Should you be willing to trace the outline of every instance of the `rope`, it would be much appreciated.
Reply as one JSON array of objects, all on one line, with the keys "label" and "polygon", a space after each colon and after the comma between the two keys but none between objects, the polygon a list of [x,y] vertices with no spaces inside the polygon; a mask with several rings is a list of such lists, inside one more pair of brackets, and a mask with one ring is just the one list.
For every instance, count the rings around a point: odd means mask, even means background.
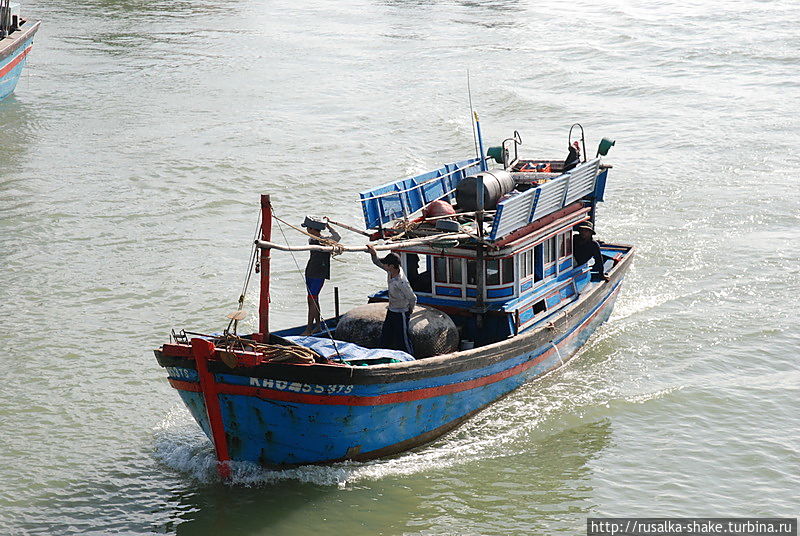
[{"label": "rope", "polygon": [[259,211],[256,227],[254,235],[254,243],[252,247],[250,261],[240,297],[239,298],[239,310],[242,310],[243,304],[249,284],[253,271],[253,269],[258,257],[258,249],[255,244],[255,240],[258,240],[261,226],[261,216]]},{"label": "rope", "polygon": [[398,241],[404,237],[408,232],[413,230],[417,228],[421,222],[410,221],[406,219],[396,220],[393,225],[393,229],[400,231],[398,234],[388,238],[390,242],[394,242]]},{"label": "rope", "polygon": [[236,350],[246,351],[250,350],[263,355],[264,361],[271,362],[299,361],[306,363],[312,363],[317,361],[318,353],[304,346],[289,346],[273,345],[255,342],[249,339],[245,339],[237,335],[228,333],[214,341],[216,346],[227,351],[232,352]]}]

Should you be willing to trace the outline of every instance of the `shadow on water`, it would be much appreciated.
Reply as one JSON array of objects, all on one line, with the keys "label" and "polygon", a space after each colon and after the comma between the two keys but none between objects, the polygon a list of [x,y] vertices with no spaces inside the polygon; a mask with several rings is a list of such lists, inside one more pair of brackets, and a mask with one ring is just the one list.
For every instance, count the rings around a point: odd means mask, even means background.
[{"label": "shadow on water", "polygon": [[608,418],[562,431],[535,445],[529,458],[525,457],[525,464],[536,477],[542,497],[547,499],[546,503],[579,498],[589,498],[591,490],[582,486],[579,494],[575,485],[568,485],[569,481],[584,480],[592,475],[592,468],[587,464],[594,459],[610,444],[612,435],[611,422]]},{"label": "shadow on water", "polygon": [[268,532],[270,527],[285,522],[285,518],[293,515],[299,510],[312,508],[315,503],[338,491],[337,489],[296,482],[279,482],[272,486],[255,488],[239,487],[232,487],[220,485],[192,491],[176,492],[171,502],[176,505],[177,510],[184,512],[178,520],[172,521],[160,528],[168,532],[183,536],[213,536],[230,533],[231,528],[235,526],[235,533],[243,536]]}]

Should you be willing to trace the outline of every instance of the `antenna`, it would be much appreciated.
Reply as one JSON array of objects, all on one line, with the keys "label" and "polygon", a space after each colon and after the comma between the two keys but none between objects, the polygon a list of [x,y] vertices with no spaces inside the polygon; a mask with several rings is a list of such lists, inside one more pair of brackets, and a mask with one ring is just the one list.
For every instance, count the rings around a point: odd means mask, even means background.
[{"label": "antenna", "polygon": [[472,130],[475,148],[477,158],[480,160],[481,158],[475,126],[475,113],[473,109],[472,99],[471,97],[470,76],[469,69],[467,69],[467,78],[468,94],[470,110],[470,122]]}]

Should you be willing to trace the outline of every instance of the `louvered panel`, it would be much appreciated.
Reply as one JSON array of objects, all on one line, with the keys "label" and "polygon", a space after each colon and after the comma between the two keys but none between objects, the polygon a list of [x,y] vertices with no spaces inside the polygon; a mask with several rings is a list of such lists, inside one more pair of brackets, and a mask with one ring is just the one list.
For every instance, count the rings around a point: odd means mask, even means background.
[{"label": "louvered panel", "polygon": [[537,194],[537,189],[532,189],[505,200],[498,206],[498,211],[495,216],[495,224],[492,229],[490,240],[494,240],[497,237],[502,236],[528,223],[532,206]]},{"label": "louvered panel", "polygon": [[530,219],[531,222],[546,215],[556,211],[562,208],[565,189],[567,185],[567,175],[544,184],[538,188],[541,192],[533,214]]},{"label": "louvered panel", "polygon": [[568,189],[566,196],[564,200],[564,206],[591,193],[594,191],[596,178],[599,167],[600,159],[596,158],[581,165],[572,170],[569,174],[570,175]]},{"label": "louvered panel", "polygon": [[568,172],[550,181],[517,196],[513,196],[498,204],[492,231],[490,235],[490,240],[496,240],[505,236],[529,223],[555,212],[579,199],[594,194],[601,159],[597,158],[580,165]]}]

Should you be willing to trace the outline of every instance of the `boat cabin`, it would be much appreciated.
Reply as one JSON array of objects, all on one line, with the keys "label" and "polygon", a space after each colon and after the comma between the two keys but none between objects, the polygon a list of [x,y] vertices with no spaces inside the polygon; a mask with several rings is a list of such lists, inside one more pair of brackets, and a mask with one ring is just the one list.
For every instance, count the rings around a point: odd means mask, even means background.
[{"label": "boat cabin", "polygon": [[[580,223],[592,219],[597,201],[602,200],[607,169],[598,158],[581,163],[565,173],[563,160],[514,160],[490,171],[483,161],[473,160],[458,162],[419,176],[383,186],[361,194],[366,226],[380,237],[392,237],[402,233],[403,238],[426,238],[423,244],[404,245],[401,241],[393,251],[401,257],[402,266],[421,304],[432,306],[448,314],[463,333],[472,334],[476,346],[498,341],[518,334],[547,319],[550,315],[576,299],[590,281],[589,264],[575,266],[572,252],[573,228]],[[418,211],[443,200],[453,208],[451,214],[418,217]],[[475,190],[484,190],[482,218],[476,218]],[[386,290],[370,296],[371,302],[386,299]],[[414,226],[405,225],[400,233],[392,221],[414,222]],[[441,225],[443,219],[452,225]]]}]

